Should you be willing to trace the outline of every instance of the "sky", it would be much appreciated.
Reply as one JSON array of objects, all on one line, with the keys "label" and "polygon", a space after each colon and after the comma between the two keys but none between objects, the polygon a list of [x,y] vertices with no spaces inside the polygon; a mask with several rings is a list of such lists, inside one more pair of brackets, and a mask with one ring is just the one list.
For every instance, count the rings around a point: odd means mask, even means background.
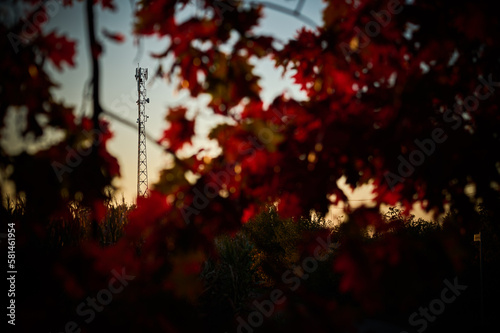
[{"label": "sky", "polygon": [[[117,11],[102,10],[100,6],[96,6],[96,15],[98,39],[104,43],[104,53],[100,60],[101,74],[101,103],[104,109],[135,124],[137,117],[137,85],[135,79],[135,70],[138,65],[149,70],[150,78],[147,83],[147,95],[150,99],[150,103],[146,105],[146,112],[149,117],[146,127],[148,134],[158,140],[163,132],[169,126],[165,119],[168,108],[183,105],[189,107],[188,117],[196,117],[196,132],[198,136],[192,144],[196,147],[205,147],[215,154],[217,147],[203,138],[219,119],[210,113],[206,107],[209,98],[192,99],[186,90],[177,91],[175,82],[171,83],[151,78],[159,64],[159,60],[152,58],[151,53],[164,51],[169,44],[169,40],[153,37],[140,39],[138,44],[132,33],[133,27],[133,9],[134,1],[115,1]],[[91,114],[91,102],[83,98],[85,84],[90,76],[90,63],[87,40],[84,4],[76,1],[72,7],[64,7],[59,4],[46,27],[46,31],[56,30],[77,42],[76,66],[72,68],[66,66],[63,71],[59,71],[48,63],[48,69],[54,81],[61,85],[54,92],[55,96],[74,107],[77,114]],[[114,137],[109,141],[108,151],[119,160],[121,176],[115,183],[118,189],[118,200],[123,196],[126,202],[135,202],[137,183],[137,129],[126,126],[110,118],[111,127]],[[283,79],[280,71],[274,68],[271,61],[267,60],[256,62],[256,73],[261,76],[262,98],[266,104],[285,91],[295,99],[305,99],[304,95],[292,81],[289,75]],[[268,34],[285,41],[293,37],[305,24],[295,17],[265,7],[264,17],[255,32]],[[161,148],[151,142],[147,142],[148,172],[150,186],[158,180],[159,171],[169,166],[170,158]],[[372,196],[369,185],[352,192],[349,188],[346,192],[353,207],[363,204],[370,204]],[[320,23],[324,2],[320,0],[307,0],[301,12],[315,22]],[[116,43],[105,39],[101,33],[103,29],[123,34],[125,39],[124,43]],[[297,5],[297,0],[275,0],[270,2],[292,9]],[[329,218],[333,219],[342,213],[341,207],[332,207]],[[185,10],[188,14],[198,10],[194,0]],[[169,58],[162,61],[164,68],[168,68]],[[422,211],[416,210],[416,216],[423,216]]]}]

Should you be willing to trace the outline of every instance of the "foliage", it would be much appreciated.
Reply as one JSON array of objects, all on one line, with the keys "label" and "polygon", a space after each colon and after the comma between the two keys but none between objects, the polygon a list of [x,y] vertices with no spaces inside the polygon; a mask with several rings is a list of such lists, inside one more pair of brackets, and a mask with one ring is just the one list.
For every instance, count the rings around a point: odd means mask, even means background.
[{"label": "foliage", "polygon": [[[193,17],[179,24],[173,19],[177,8],[151,1],[143,1],[141,9],[137,12],[136,33],[166,37],[174,42],[158,58],[173,54],[177,60],[166,76],[180,75],[180,88],[187,87],[194,98],[204,92],[213,97],[209,105],[214,111],[237,121],[212,134],[223,150],[222,154],[202,169],[189,169],[200,176],[198,184],[203,185],[210,181],[208,171],[218,173],[229,165],[241,168],[241,175],[232,177],[221,185],[238,189],[230,195],[230,200],[239,201],[242,196],[251,204],[264,204],[281,200],[281,214],[300,215],[312,209],[324,213],[330,203],[326,196],[334,193],[341,202],[346,198],[337,185],[338,178],[345,176],[349,185],[355,187],[373,180],[377,202],[393,204],[400,200],[407,209],[417,200],[428,202],[427,209],[436,208],[442,211],[444,202],[451,195],[451,204],[461,210],[472,208],[463,192],[464,187],[471,182],[478,184],[475,197],[486,199],[491,191],[489,182],[499,178],[495,165],[499,151],[485,151],[479,147],[498,146],[493,136],[479,134],[495,132],[490,125],[498,120],[495,112],[498,96],[480,83],[498,71],[496,56],[497,40],[491,32],[497,21],[489,18],[484,2],[467,2],[467,6],[451,1],[430,4],[424,1],[408,4],[398,3],[385,25],[376,36],[356,35],[357,27],[363,28],[367,22],[374,22],[372,12],[388,11],[390,1],[360,2],[329,1],[325,9],[323,26],[316,30],[302,29],[295,38],[281,48],[275,48],[271,37],[252,33],[262,14],[262,7],[247,7],[236,1],[231,14],[219,15],[216,3],[204,2],[205,16]],[[251,58],[271,57],[283,71],[295,71],[295,81],[309,96],[305,103],[278,96],[267,109],[258,96]],[[429,156],[422,155],[426,162],[408,176],[402,174],[401,160],[420,148],[414,140],[425,141]],[[475,94],[486,94],[477,111],[465,106]],[[436,128],[442,128],[446,143],[428,143]],[[231,55],[223,51],[232,33],[236,36]],[[484,169],[468,161],[491,159],[490,168]],[[478,29],[464,30],[462,21],[472,23]],[[461,166],[449,173],[443,162]],[[410,22],[415,28],[410,39],[405,30]],[[241,103],[243,111],[235,116],[233,107]],[[462,117],[446,112],[453,106]],[[204,43],[214,46],[207,51],[198,46]],[[187,195],[183,200],[188,206],[193,198]],[[165,24],[158,24],[160,17],[168,17]],[[449,59],[456,53],[459,59],[453,62]],[[263,139],[263,131],[268,132],[270,137]],[[199,74],[205,78],[202,83],[197,80]],[[474,24],[478,21],[489,23],[484,25]]]},{"label": "foliage", "polygon": [[433,233],[441,231],[441,225],[435,222],[430,222],[425,220],[421,218],[416,219],[414,215],[406,215],[399,209],[392,207],[384,214],[384,218],[387,223],[391,225],[391,231],[395,232],[399,234],[403,232],[408,235],[416,237],[431,237]]},{"label": "foliage", "polygon": [[223,235],[215,239],[215,244],[217,251],[217,258],[213,258],[206,261],[200,277],[204,280],[205,286],[203,293],[200,298],[202,305],[201,311],[204,311],[203,318],[210,327],[211,330],[219,330],[231,323],[228,319],[238,314],[247,308],[247,303],[255,294],[257,285],[254,281],[255,267],[251,255],[254,245],[248,241],[247,237],[242,232],[234,236]]},{"label": "foliage", "polygon": [[[74,201],[68,204],[67,210],[65,215],[54,216],[49,222],[47,226],[47,245],[56,248],[61,248],[64,246],[77,246],[82,244],[92,238],[92,215],[90,209],[84,206],[79,201]],[[128,213],[135,208],[128,205],[123,199],[120,204],[108,202],[105,208],[105,216],[99,224],[99,233],[98,240],[103,246],[116,244],[123,235],[124,228],[128,221]],[[26,219],[25,212],[25,201],[21,198],[13,199],[7,196],[4,208],[6,210],[5,221],[16,223],[22,222]]]},{"label": "foliage", "polygon": [[252,252],[252,257],[256,268],[258,268],[256,280],[268,287],[274,286],[273,276],[293,267],[299,260],[301,256],[299,245],[306,236],[307,233],[325,231],[327,230],[321,218],[308,218],[302,217],[296,222],[290,218],[281,218],[274,206],[269,206],[266,210],[256,216],[243,226],[242,232],[251,240],[255,247]]}]

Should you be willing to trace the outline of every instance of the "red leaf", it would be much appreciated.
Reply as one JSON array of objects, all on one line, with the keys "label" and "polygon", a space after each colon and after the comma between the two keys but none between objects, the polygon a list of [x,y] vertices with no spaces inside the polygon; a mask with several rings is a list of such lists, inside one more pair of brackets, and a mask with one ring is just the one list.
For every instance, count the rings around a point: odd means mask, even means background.
[{"label": "red leaf", "polygon": [[54,31],[48,35],[42,38],[40,45],[41,51],[47,55],[47,56],[58,70],[62,70],[62,65],[65,61],[69,66],[74,67],[75,63],[74,64],[76,42],[69,40],[64,36],[57,36]]},{"label": "red leaf", "polygon": [[116,7],[113,0],[94,0],[94,4],[100,2],[103,9],[109,9],[113,11],[116,10]]},{"label": "red leaf", "polygon": [[258,209],[256,205],[253,204],[244,209],[242,219],[241,218],[242,223],[246,223],[258,213]]},{"label": "red leaf", "polygon": [[163,137],[160,140],[160,142],[167,141],[174,152],[182,148],[186,143],[191,144],[191,139],[194,134],[194,121],[190,121],[185,118],[185,116],[187,109],[183,107],[178,107],[176,108],[171,108],[167,117],[165,118],[171,123],[170,128],[164,131]]},{"label": "red leaf", "polygon": [[110,177],[120,176],[120,168],[117,159],[108,152],[106,148],[106,144],[109,139],[112,138],[113,134],[109,129],[109,124],[104,121],[100,121],[100,131],[98,135],[100,136],[101,143],[99,146],[99,154],[103,159],[106,163],[106,169]]},{"label": "red leaf", "polygon": [[278,211],[281,216],[286,217],[299,217],[302,213],[302,209],[300,203],[300,198],[296,194],[290,193],[284,193],[280,198],[278,206]]},{"label": "red leaf", "polygon": [[99,223],[103,222],[106,216],[107,211],[107,207],[104,205],[103,201],[98,200],[94,202],[93,213],[95,218]]},{"label": "red leaf", "polygon": [[137,208],[129,214],[129,223],[126,227],[127,233],[131,236],[138,236],[149,227],[153,225],[155,221],[156,221],[167,214],[171,207],[168,203],[165,195],[153,190],[148,198],[142,197],[137,197]]},{"label": "red leaf", "polygon": [[122,42],[125,40],[125,36],[123,34],[115,32],[111,32],[105,29],[104,28],[102,32],[105,37],[115,42],[121,43]]}]

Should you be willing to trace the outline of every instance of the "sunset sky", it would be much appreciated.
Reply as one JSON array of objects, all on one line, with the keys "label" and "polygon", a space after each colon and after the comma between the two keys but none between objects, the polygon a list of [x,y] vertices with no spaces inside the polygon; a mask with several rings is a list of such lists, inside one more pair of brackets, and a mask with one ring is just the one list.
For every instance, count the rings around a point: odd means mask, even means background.
[{"label": "sunset sky", "polygon": [[[196,131],[200,137],[194,141],[194,147],[207,147],[212,154],[216,154],[216,147],[203,138],[209,130],[220,118],[211,114],[206,107],[208,98],[190,99],[186,90],[176,91],[176,84],[152,79],[152,75],[159,64],[158,60],[151,58],[151,53],[164,51],[169,44],[168,40],[154,37],[140,40],[138,46],[132,33],[133,21],[131,1],[116,1],[117,9],[114,13],[96,6],[98,39],[104,43],[104,54],[101,60],[101,102],[104,109],[135,124],[137,118],[135,69],[139,63],[141,67],[149,68],[150,78],[147,83],[147,94],[151,102],[146,107],[146,112],[150,117],[146,125],[147,132],[154,138],[159,138],[168,125],[165,119],[168,108],[180,105],[188,106],[189,111],[188,116],[196,117]],[[59,7],[45,29],[49,31],[56,29],[60,32],[77,41],[76,67],[72,68],[66,67],[61,73],[51,65],[47,65],[54,81],[60,84],[60,88],[55,91],[55,95],[74,107],[76,114],[91,113],[91,104],[89,100],[82,106],[84,86],[90,75],[87,40],[85,33],[85,13],[83,3],[77,2],[70,8]],[[109,144],[109,151],[118,159],[122,177],[115,183],[118,188],[118,200],[123,195],[127,202],[135,202],[137,177],[137,129],[128,127],[114,120],[110,120],[114,137]],[[264,102],[270,102],[275,97],[285,92],[295,99],[304,99],[303,95],[289,77],[281,78],[281,72],[275,69],[270,60],[256,62],[256,72],[263,78],[260,82],[263,89],[261,95]],[[284,42],[293,37],[296,31],[306,25],[295,17],[270,9],[265,9],[265,14],[258,31],[275,36]],[[149,184],[155,183],[158,179],[159,171],[167,166],[170,159],[155,143],[147,142]],[[302,9],[302,14],[317,23],[321,22],[321,13],[324,3],[320,0],[308,0]],[[353,193],[349,190],[345,191],[352,200],[351,205],[369,204],[371,196],[369,187],[365,187]],[[103,37],[102,30],[120,33],[126,37],[124,43],[115,43]],[[275,3],[291,9],[295,8],[297,1],[291,0],[274,0]],[[193,13],[198,10],[194,1],[185,9],[186,13]],[[342,210],[338,207],[331,210],[330,218],[341,214]],[[169,68],[168,60],[163,62],[164,68]],[[194,151],[187,148],[187,153]]]}]

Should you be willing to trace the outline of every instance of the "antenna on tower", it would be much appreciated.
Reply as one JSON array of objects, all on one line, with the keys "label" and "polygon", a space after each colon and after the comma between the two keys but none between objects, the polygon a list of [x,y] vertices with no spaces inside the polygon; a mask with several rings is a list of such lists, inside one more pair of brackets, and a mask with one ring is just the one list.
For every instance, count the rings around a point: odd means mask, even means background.
[{"label": "antenna on tower", "polygon": [[138,160],[137,183],[137,197],[148,197],[148,182],[147,165],[146,142],[145,124],[149,116],[146,115],[145,108],[145,104],[149,102],[149,98],[146,98],[146,89],[145,82],[148,78],[148,69],[140,68],[138,63],[135,76],[137,82],[138,96],[137,104],[138,106],[138,116],[137,120],[138,126]]}]

